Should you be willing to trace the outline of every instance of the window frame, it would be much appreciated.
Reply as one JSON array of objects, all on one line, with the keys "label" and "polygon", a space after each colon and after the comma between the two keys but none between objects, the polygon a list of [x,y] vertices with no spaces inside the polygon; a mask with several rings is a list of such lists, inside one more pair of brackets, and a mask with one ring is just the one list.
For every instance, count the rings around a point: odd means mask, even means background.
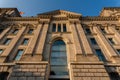
[{"label": "window frame", "polygon": [[[100,49],[95,49],[95,52],[100,62],[101,61],[106,62],[107,61],[105,56],[102,50]],[[96,52],[99,51],[98,53]]]},{"label": "window frame", "polygon": [[[24,38],[22,42],[22,45],[28,45],[29,43],[29,38]],[[27,40],[27,43],[24,43],[25,40]]]},{"label": "window frame", "polygon": [[[69,62],[67,61],[67,48],[66,49],[61,51],[61,49],[57,51],[54,50],[52,50],[52,48],[53,46],[59,46],[55,44],[55,42],[60,40],[60,41],[63,41],[64,42],[64,45],[66,47],[66,43],[63,40],[60,39],[59,40],[56,40],[52,43],[52,45],[51,44],[50,67],[51,67],[50,69],[50,80],[52,78],[54,79],[55,78],[56,79],[56,76],[69,76],[68,64],[67,63]],[[62,55],[65,54],[66,55],[61,57],[58,55],[61,61],[61,58],[63,58],[64,57],[66,61],[65,64],[62,63],[62,64],[57,64],[57,65],[51,64],[51,60],[54,58],[54,56],[52,56],[52,53],[54,53],[54,52],[63,52],[63,54]],[[53,69],[54,69],[54,67],[58,68],[59,66],[62,66],[60,67],[61,69],[67,69],[65,71],[62,72],[61,70],[60,74],[56,74],[56,75],[51,75],[51,72],[55,70],[51,70],[51,68],[53,67]],[[64,73],[64,74],[60,75],[61,73]],[[60,45],[59,47],[61,47]],[[59,71],[57,73],[59,73]],[[57,77],[59,79],[59,77]],[[58,54],[58,53],[55,53]],[[55,45],[54,44],[55,44]],[[60,44],[61,45],[61,44]],[[57,59],[58,59],[58,58]],[[58,66],[58,67],[57,67]],[[63,68],[62,68],[63,67]]]},{"label": "window frame", "polygon": [[[24,53],[26,51],[24,49],[18,49],[14,58],[15,61],[19,61]],[[21,53],[17,53],[21,50],[23,52]],[[16,60],[17,56],[19,56],[18,60],[17,58]]]},{"label": "window frame", "polygon": [[[3,45],[9,45],[12,40],[12,38],[7,38],[3,43]],[[7,42],[8,40],[9,42]],[[11,41],[9,41],[9,40],[10,40]]]}]

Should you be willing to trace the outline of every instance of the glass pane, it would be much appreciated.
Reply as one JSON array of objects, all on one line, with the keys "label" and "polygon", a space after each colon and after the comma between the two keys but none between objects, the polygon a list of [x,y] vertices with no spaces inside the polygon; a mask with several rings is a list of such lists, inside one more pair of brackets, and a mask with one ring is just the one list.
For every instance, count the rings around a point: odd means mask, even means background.
[{"label": "glass pane", "polygon": [[3,51],[3,49],[0,49],[0,55]]},{"label": "glass pane", "polygon": [[51,61],[50,59],[51,67],[51,73],[49,74],[54,75],[68,75],[67,62],[66,48],[66,47],[65,43],[61,40],[58,40],[54,42],[52,46],[51,55]]},{"label": "glass pane", "polygon": [[65,51],[66,49],[67,48],[63,45],[58,45],[60,46],[54,46],[52,47],[52,51]]},{"label": "glass pane", "polygon": [[115,43],[112,38],[108,38],[110,42],[110,43],[115,44]]},{"label": "glass pane", "polygon": [[11,41],[11,39],[6,39],[4,43],[2,44],[8,45]]},{"label": "glass pane", "polygon": [[22,48],[21,50],[18,50],[17,55],[15,59],[16,60],[20,60],[21,57],[23,53],[23,52]]},{"label": "glass pane", "polygon": [[18,33],[18,29],[15,29],[13,32],[13,34],[17,34]]},{"label": "glass pane", "polygon": [[28,43],[28,39],[24,39],[23,44],[23,45],[27,45]]},{"label": "glass pane", "polygon": [[100,49],[96,49],[96,53],[100,61],[106,61],[106,60],[101,50]]},{"label": "glass pane", "polygon": [[52,32],[56,32],[56,24],[53,24],[52,31]]},{"label": "glass pane", "polygon": [[51,61],[51,65],[67,65],[67,61],[66,63],[67,59],[65,58],[52,58]]},{"label": "glass pane", "polygon": [[66,29],[66,24],[63,24],[63,32],[64,32],[68,31]]},{"label": "glass pane", "polygon": [[29,29],[28,34],[32,34],[33,33],[33,29]]},{"label": "glass pane", "polygon": [[90,39],[92,44],[95,45],[97,44],[96,40],[93,38]]},{"label": "glass pane", "polygon": [[58,32],[61,32],[61,24],[58,24]]},{"label": "glass pane", "polygon": [[4,29],[0,29],[0,33],[2,33]]},{"label": "glass pane", "polygon": [[51,71],[53,71],[54,75],[68,75],[68,71],[67,66],[51,66]]},{"label": "glass pane", "polygon": [[91,34],[91,32],[89,28],[87,28],[85,29],[87,34]]},{"label": "glass pane", "polygon": [[66,52],[52,52],[51,57],[66,57]]}]

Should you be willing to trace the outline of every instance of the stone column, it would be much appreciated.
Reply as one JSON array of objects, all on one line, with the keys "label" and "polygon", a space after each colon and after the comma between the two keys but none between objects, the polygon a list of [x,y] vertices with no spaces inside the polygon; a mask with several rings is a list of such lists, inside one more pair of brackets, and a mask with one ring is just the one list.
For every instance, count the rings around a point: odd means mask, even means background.
[{"label": "stone column", "polygon": [[5,60],[12,50],[12,48],[13,50],[15,46],[18,41],[22,35],[24,31],[26,28],[27,27],[22,27],[17,34],[16,37],[14,37],[8,46],[7,45],[5,50],[1,55],[2,59],[1,57],[0,62],[4,62]]},{"label": "stone column", "polygon": [[78,32],[79,35],[78,36],[80,37],[82,44],[84,48],[85,54],[90,55],[92,54],[93,56],[93,53],[89,43],[86,36],[81,24],[79,23],[76,24],[76,25]]},{"label": "stone column", "polygon": [[75,27],[76,27],[72,22],[71,27],[73,35],[73,38],[75,46],[76,56],[78,55],[82,55],[82,53],[81,42],[79,40],[77,32]]},{"label": "stone column", "polygon": [[47,23],[45,23],[42,30],[40,38],[38,42],[38,46],[35,52],[37,52],[35,53],[42,56],[43,51],[46,39],[48,28],[49,24]]},{"label": "stone column", "polygon": [[97,34],[98,42],[102,45],[98,45],[101,46],[101,50],[102,49],[107,53],[103,53],[105,56],[106,54],[106,59],[109,60],[110,60],[111,57],[116,56],[117,56],[117,55],[112,47],[109,43],[106,38],[103,34],[99,27],[100,26],[94,25],[93,29]]}]

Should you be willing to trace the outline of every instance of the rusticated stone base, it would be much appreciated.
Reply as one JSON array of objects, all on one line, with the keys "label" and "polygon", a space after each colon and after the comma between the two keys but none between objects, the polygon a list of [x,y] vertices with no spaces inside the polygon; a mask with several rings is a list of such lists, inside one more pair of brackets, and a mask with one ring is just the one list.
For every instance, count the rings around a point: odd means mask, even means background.
[{"label": "rusticated stone base", "polygon": [[72,67],[71,72],[72,70],[71,75],[72,73],[71,77],[72,75],[72,80],[110,80],[109,76],[103,64],[101,63],[71,63],[71,69]]},{"label": "rusticated stone base", "polygon": [[12,72],[10,76],[9,80],[47,80],[47,79],[48,73],[47,75],[48,67],[48,63],[46,62],[38,62],[40,63],[34,62],[36,63],[32,62],[18,62],[20,63],[15,63],[17,64],[13,67]]}]

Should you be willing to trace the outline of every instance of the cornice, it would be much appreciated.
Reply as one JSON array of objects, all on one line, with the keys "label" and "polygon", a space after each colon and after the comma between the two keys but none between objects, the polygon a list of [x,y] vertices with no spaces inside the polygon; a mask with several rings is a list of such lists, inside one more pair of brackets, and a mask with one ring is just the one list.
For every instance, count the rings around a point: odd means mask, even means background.
[{"label": "cornice", "polygon": [[5,17],[4,16],[3,21],[38,21],[40,19],[37,17]]},{"label": "cornice", "polygon": [[93,17],[90,16],[86,17],[82,17],[81,20],[84,21],[117,21],[118,19],[118,17],[105,17],[97,16]]}]

